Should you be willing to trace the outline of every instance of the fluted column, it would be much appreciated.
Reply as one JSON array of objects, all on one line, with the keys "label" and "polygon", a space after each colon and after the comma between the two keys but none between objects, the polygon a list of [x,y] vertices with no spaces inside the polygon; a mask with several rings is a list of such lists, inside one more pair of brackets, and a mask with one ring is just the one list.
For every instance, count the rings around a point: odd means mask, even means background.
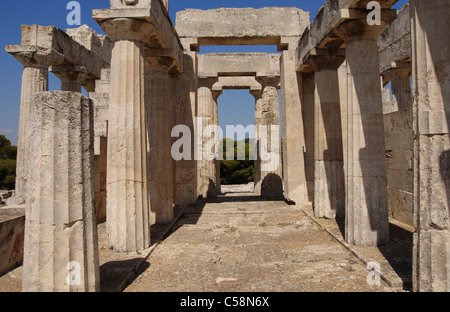
[{"label": "fluted column", "polygon": [[379,87],[380,82],[377,37],[384,30],[392,15],[388,10],[386,15],[383,11],[383,20],[381,26],[368,26],[366,19],[346,22],[339,26],[338,32],[346,41],[346,56],[348,69],[347,100],[347,154],[346,213],[346,239],[349,243],[361,246],[375,246],[385,244],[389,239],[389,229],[387,195],[386,168],[383,113],[381,91]]},{"label": "fluted column", "polygon": [[68,92],[42,92],[34,95],[31,103],[30,118],[28,124],[28,176],[28,194],[26,202],[26,216],[23,276],[23,291],[51,291],[99,291],[99,266],[93,180],[94,161],[93,156],[93,120],[92,101],[78,93]]},{"label": "fluted column", "polygon": [[315,171],[314,178],[314,213],[316,218],[322,218],[333,219],[337,217],[344,217],[345,203],[344,175],[343,158],[342,132],[340,110],[340,99],[338,69],[344,60],[344,56],[332,55],[330,51],[330,55],[324,55],[315,57],[309,61],[315,70],[315,104],[314,123],[315,127],[314,154]]},{"label": "fluted column", "polygon": [[254,96],[255,100],[255,129],[256,151],[256,159],[254,162],[254,186],[255,190],[254,191],[256,196],[261,196],[261,160],[259,151],[260,141],[260,137],[259,132],[262,122],[261,117],[262,119],[262,97],[263,93],[262,90],[251,90],[250,93]]},{"label": "fluted column", "polygon": [[24,204],[26,195],[26,186],[28,166],[27,154],[28,138],[26,129],[29,122],[30,114],[30,107],[31,95],[37,92],[46,91],[48,90],[48,70],[49,64],[43,60],[37,60],[31,55],[27,53],[14,54],[15,58],[20,61],[24,67],[22,77],[19,120],[18,139],[18,146],[16,168],[15,196],[14,201],[15,204]]},{"label": "fluted column", "polygon": [[450,39],[449,24],[450,6],[447,0],[426,1],[422,0],[411,0],[410,8],[413,55],[414,125],[415,136],[414,143],[414,215],[416,232],[414,236],[413,269],[413,286],[415,291],[428,292],[450,292],[450,221],[449,217],[450,201],[450,84],[449,76],[450,70]]},{"label": "fluted column", "polygon": [[[221,90],[214,90],[213,93],[214,105],[215,103],[213,110],[214,115],[213,118],[213,124],[217,127],[219,127],[218,106],[218,100],[219,96],[224,92]],[[218,159],[215,160],[216,170],[216,186],[217,194],[221,194],[221,173],[220,175],[221,161]],[[220,144],[220,140],[218,132],[215,137],[215,143],[217,147]]]},{"label": "fluted column", "polygon": [[[198,194],[204,198],[217,197],[217,191],[216,179],[217,175],[217,168],[213,149],[207,151],[204,147],[212,138],[201,135],[202,139],[198,143],[198,148],[201,152],[199,156],[198,177]],[[204,132],[205,128],[214,124],[214,112],[216,108],[216,102],[214,99],[212,88],[213,84],[217,82],[219,78],[199,78],[198,87],[198,106],[197,117],[201,118],[201,128],[197,130],[199,135]]]},{"label": "fluted column", "polygon": [[148,189],[147,142],[147,135],[144,76],[144,40],[153,32],[153,25],[144,21],[131,19],[114,19],[103,22],[101,26],[114,41],[111,64],[111,74],[108,133],[107,201],[107,231],[110,246],[117,252],[136,252],[148,248],[150,244],[150,201]]},{"label": "fluted column", "polygon": [[171,155],[171,145],[172,141],[171,134],[172,127],[171,104],[172,90],[170,89],[171,83],[171,78],[169,75],[171,60],[163,58],[147,58],[146,67],[146,73],[149,85],[147,111],[148,117],[150,145],[150,152],[149,156],[150,162],[150,185],[151,209],[154,222],[160,224],[169,224],[173,219],[174,195],[173,172],[173,159]]},{"label": "fluted column", "polygon": [[282,198],[283,194],[281,148],[280,121],[280,107],[278,90],[278,86],[280,81],[280,77],[257,77],[257,81],[261,83],[262,87],[262,97],[260,111],[260,120],[259,125],[266,126],[267,132],[263,133],[258,128],[258,135],[259,141],[265,140],[264,144],[259,144],[260,148],[266,149],[265,151],[259,150],[260,157],[263,152],[270,155],[270,159],[261,159],[260,165],[261,171],[260,175],[261,187],[261,196],[268,198]]}]

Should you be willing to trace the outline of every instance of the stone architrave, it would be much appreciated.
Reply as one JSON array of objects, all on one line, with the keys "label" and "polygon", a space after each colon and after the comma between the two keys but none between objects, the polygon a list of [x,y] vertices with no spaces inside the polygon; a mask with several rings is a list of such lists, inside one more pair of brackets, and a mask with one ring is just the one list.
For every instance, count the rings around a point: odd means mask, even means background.
[{"label": "stone architrave", "polygon": [[422,0],[411,0],[410,8],[413,55],[414,123],[415,138],[414,143],[414,215],[416,232],[414,236],[413,269],[413,285],[414,291],[427,292],[450,292],[450,221],[449,217],[450,201],[450,111],[450,38],[449,25],[450,6],[447,0],[426,1]]},{"label": "stone architrave", "polygon": [[110,247],[119,252],[136,252],[144,250],[150,246],[150,201],[148,187],[147,132],[146,115],[144,60],[144,42],[154,31],[153,24],[140,20],[127,18],[108,19],[101,23],[102,29],[114,40],[114,47],[112,52],[110,94],[108,127],[107,176],[107,231]]},{"label": "stone architrave", "polygon": [[36,93],[32,99],[28,127],[28,192],[26,202],[26,217],[23,274],[23,292],[54,292],[100,291],[98,250],[93,178],[94,165],[93,150],[93,120],[92,101],[79,93],[54,91]]}]

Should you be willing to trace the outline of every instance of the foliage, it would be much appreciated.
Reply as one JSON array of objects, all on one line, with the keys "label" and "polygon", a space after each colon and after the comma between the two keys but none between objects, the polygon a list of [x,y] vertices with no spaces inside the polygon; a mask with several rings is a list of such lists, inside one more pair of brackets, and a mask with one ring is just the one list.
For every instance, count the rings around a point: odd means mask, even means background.
[{"label": "foliage", "polygon": [[[236,141],[229,139],[223,139],[222,142],[222,151],[224,160],[221,161],[221,184],[226,185],[247,184],[254,181],[254,160],[250,160],[250,152],[252,147],[252,143],[248,138],[244,141]],[[234,159],[238,159],[238,151],[243,152],[245,148],[245,160],[227,160],[227,146],[230,148],[234,147],[234,151],[228,150],[229,154],[234,154]]]},{"label": "foliage", "polygon": [[15,177],[16,167],[17,147],[12,145],[10,141],[4,135],[0,135],[0,189],[11,190],[15,189]]}]

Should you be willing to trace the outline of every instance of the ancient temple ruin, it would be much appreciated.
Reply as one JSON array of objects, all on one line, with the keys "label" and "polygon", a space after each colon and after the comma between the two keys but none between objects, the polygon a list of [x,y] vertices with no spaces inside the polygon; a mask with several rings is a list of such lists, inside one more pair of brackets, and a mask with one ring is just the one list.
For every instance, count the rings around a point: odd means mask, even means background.
[{"label": "ancient temple ruin", "polygon": [[[283,159],[275,170],[263,171],[264,161],[255,160],[255,194],[269,198],[281,197],[293,205],[313,205],[315,218],[345,219],[345,242],[364,247],[382,246],[390,240],[389,222],[393,219],[415,228],[412,282],[415,291],[450,291],[450,227],[449,214],[450,192],[450,71],[449,30],[450,3],[446,0],[412,0],[399,11],[391,9],[397,0],[380,0],[380,24],[368,24],[367,0],[326,0],[311,24],[309,13],[297,8],[226,8],[203,11],[190,9],[178,13],[174,26],[168,14],[168,0],[111,0],[109,9],[93,10],[93,17],[108,36],[99,35],[87,26],[64,31],[52,26],[22,26],[22,45],[5,47],[24,67],[22,80],[16,190],[10,206],[25,206],[26,214],[23,256],[23,291],[99,291],[99,265],[97,223],[105,220],[109,247],[119,253],[142,252],[151,246],[151,225],[170,224],[174,218],[174,207],[187,207],[201,198],[213,198],[220,194],[220,168],[216,159],[197,159],[194,154],[211,138],[197,139],[193,134],[218,123],[218,98],[225,89],[248,89],[255,98],[255,125],[282,125],[281,144]],[[198,53],[202,45],[277,45],[279,53]],[[176,161],[172,156],[172,147],[178,138],[172,131],[179,124],[190,130],[190,156]],[[79,263],[82,283],[67,284],[67,263]],[[48,91],[49,70],[62,81],[61,91]],[[89,98],[81,94],[82,88],[89,92]]]}]

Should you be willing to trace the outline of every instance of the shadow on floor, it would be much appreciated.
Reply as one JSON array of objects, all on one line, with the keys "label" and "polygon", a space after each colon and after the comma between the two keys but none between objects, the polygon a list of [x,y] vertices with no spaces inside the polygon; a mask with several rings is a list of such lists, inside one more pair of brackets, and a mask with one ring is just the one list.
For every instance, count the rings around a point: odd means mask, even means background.
[{"label": "shadow on floor", "polygon": [[129,285],[141,274],[150,266],[148,262],[143,262],[141,258],[137,258],[133,259],[120,261],[114,261],[103,264],[100,268],[100,286],[101,292],[116,292],[121,291]]}]

